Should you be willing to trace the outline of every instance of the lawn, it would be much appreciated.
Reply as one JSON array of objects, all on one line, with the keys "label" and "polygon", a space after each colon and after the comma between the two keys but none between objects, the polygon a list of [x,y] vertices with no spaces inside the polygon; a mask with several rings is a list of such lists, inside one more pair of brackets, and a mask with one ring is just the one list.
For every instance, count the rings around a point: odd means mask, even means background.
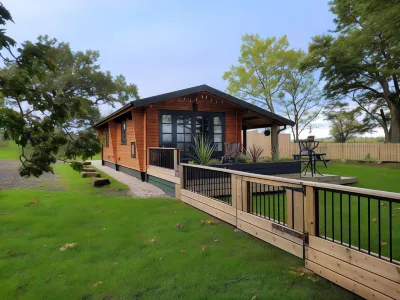
[{"label": "lawn", "polygon": [[[17,144],[14,143],[16,142],[10,141],[0,140],[0,160],[6,160],[4,159],[14,160],[19,158],[19,155],[20,151]],[[100,160],[101,158],[99,153],[92,158],[90,159],[96,160]],[[29,146],[26,150],[25,148],[25,153],[29,153]]]},{"label": "lawn", "polygon": [[[305,273],[303,269],[304,261],[242,232],[238,232],[231,226],[211,218],[204,213],[171,198],[136,199],[116,196],[125,194],[126,187],[112,180],[111,187],[97,189],[90,187],[90,179],[83,179],[67,165],[57,165],[55,169],[64,187],[64,191],[26,190],[0,190],[0,264],[0,280],[2,284],[0,299],[217,299],[353,299],[354,295],[319,277]],[[76,243],[75,247],[60,252],[60,247],[68,243]]]}]

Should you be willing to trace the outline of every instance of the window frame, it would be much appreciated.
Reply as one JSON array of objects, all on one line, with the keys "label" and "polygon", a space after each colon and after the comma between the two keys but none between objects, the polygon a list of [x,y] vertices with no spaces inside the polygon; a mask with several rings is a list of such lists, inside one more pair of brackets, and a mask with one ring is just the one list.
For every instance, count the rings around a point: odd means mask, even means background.
[{"label": "window frame", "polygon": [[[136,142],[134,141],[135,142],[131,142],[131,158],[136,158]],[[133,148],[133,152],[132,150]]]},{"label": "window frame", "polygon": [[121,145],[127,145],[127,138],[126,134],[127,130],[126,124],[126,120],[125,120],[121,122]]},{"label": "window frame", "polygon": [[[218,150],[213,154],[217,157],[224,155],[224,148],[226,137],[226,130],[225,123],[226,113],[224,112],[197,111],[179,110],[158,110],[158,120],[159,122],[158,127],[159,147],[171,147],[177,148],[177,122],[177,116],[188,116],[192,119],[191,123],[192,133],[196,133],[196,116],[208,116],[209,118],[208,130],[209,138],[214,142],[214,117],[220,116],[221,124],[222,133],[221,131],[222,143],[222,151]],[[164,115],[171,115],[172,133],[172,142],[163,142],[162,135],[163,134],[162,125],[163,124],[162,117]]]},{"label": "window frame", "polygon": [[104,132],[105,134],[105,147],[109,148],[109,128],[107,127]]}]

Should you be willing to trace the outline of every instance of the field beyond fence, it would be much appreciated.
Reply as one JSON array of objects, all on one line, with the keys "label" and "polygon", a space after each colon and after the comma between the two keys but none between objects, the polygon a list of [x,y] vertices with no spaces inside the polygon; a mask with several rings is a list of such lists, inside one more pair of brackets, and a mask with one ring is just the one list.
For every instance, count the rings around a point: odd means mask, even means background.
[{"label": "field beyond fence", "polygon": [[[318,147],[316,152],[321,153],[326,153],[326,157],[330,159],[360,160],[364,160],[367,156],[370,160],[396,162],[400,162],[400,144],[394,144],[390,143],[386,144],[382,143],[325,143],[321,142]],[[271,137],[266,137],[262,132],[254,131],[247,131],[247,145],[250,146],[254,144],[263,148],[264,150],[262,156],[271,156]],[[279,153],[280,157],[292,158],[292,154],[299,154],[299,145],[296,143],[292,143],[290,139],[290,134],[279,134]]]}]

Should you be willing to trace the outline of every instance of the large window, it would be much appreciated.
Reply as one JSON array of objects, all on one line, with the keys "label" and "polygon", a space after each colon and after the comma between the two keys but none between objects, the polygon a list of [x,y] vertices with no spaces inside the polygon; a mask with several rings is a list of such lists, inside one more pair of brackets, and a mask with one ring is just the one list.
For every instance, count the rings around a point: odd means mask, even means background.
[{"label": "large window", "polygon": [[218,117],[214,117],[214,123],[213,121],[214,129],[213,127],[214,134],[213,139],[214,143],[216,146],[216,151],[223,151],[223,139],[222,132],[223,134],[222,122],[221,117],[217,116]]},{"label": "large window", "polygon": [[109,147],[109,128],[107,128],[104,130],[105,136],[105,146],[108,147]]},{"label": "large window", "polygon": [[181,151],[181,159],[190,159],[193,149],[192,150],[193,136],[205,136],[210,141],[216,144],[216,149],[214,156],[219,157],[223,155],[225,136],[224,113],[216,112],[181,111],[166,110],[166,111],[159,111],[159,147],[168,147],[179,148]]},{"label": "large window", "polygon": [[126,121],[123,121],[121,124],[121,143],[122,145],[126,145],[127,144],[126,131]]},{"label": "large window", "polygon": [[191,140],[192,134],[191,121],[191,117],[189,116],[177,116],[177,148],[178,148],[183,151],[190,151]]},{"label": "large window", "polygon": [[172,143],[172,116],[169,114],[164,114],[166,115],[162,115],[162,140],[163,144],[168,143]]}]

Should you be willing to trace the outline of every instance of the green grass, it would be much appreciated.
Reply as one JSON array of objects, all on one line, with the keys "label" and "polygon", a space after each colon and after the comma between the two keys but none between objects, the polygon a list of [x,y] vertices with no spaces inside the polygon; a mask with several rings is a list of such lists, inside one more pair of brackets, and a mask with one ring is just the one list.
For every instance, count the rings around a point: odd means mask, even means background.
[{"label": "green grass", "polygon": [[[211,225],[201,225],[200,221],[210,219],[206,214],[171,198],[136,199],[124,197],[103,196],[127,189],[124,185],[112,181],[111,187],[97,189],[90,187],[90,179],[83,179],[67,165],[57,165],[56,170],[67,190],[54,192],[35,190],[0,190],[0,280],[1,284],[0,299],[201,299],[353,299],[353,295],[329,282],[313,275],[303,274],[302,268],[304,261],[242,232],[235,232],[232,226],[216,221]],[[66,243],[77,243],[75,248],[62,251],[58,249]],[[41,200],[37,205],[26,205],[33,199]],[[183,230],[176,229],[177,223],[182,224]]]},{"label": "green grass", "polygon": [[[0,160],[14,160],[19,159],[20,151],[19,147],[16,143],[12,141],[0,140]],[[99,160],[101,159],[101,155],[100,153],[89,159],[90,160]],[[25,153],[29,153],[29,147],[25,149]]]},{"label": "green grass", "polygon": [[19,150],[18,145],[11,141],[0,140],[0,160],[9,160],[18,159],[19,155]]},{"label": "green grass", "polygon": [[[370,198],[370,213],[368,218],[368,198],[362,196],[358,202],[358,196],[351,196],[350,201],[347,195],[342,195],[342,200],[339,193],[326,192],[326,228],[325,225],[325,210],[324,191],[319,191],[319,208],[320,234],[338,240],[342,239],[344,243],[348,244],[351,237],[351,245],[358,247],[359,245],[364,249],[368,249],[368,243],[370,243],[371,252],[378,253],[379,244],[382,243],[381,252],[383,256],[389,257],[390,249],[390,241],[389,230],[390,218],[392,223],[392,237],[393,241],[392,250],[394,259],[400,260],[400,203],[393,203],[391,212],[389,201],[380,201],[380,207],[378,199]],[[400,164],[377,165],[359,164],[330,164],[328,170],[329,174],[339,174],[343,176],[353,176],[359,178],[359,182],[353,186],[393,192],[400,192],[400,186],[399,182],[400,174]],[[379,240],[379,208],[381,216],[381,234]],[[342,204],[342,224],[340,217],[340,207]],[[360,222],[358,219],[358,209],[360,209]],[[368,242],[368,232],[370,232],[369,240]],[[334,213],[332,218],[332,209]]]}]

